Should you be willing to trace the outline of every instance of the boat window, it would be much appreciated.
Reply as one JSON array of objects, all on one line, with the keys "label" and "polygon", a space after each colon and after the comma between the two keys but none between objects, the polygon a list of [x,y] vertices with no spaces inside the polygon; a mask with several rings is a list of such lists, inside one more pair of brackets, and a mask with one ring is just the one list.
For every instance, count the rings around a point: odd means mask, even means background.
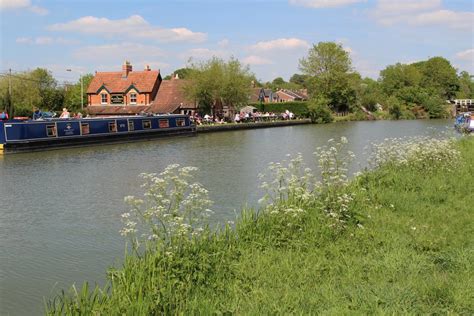
[{"label": "boat window", "polygon": [[128,121],[128,129],[129,131],[133,131],[134,129],[134,122],[132,121]]},{"label": "boat window", "polygon": [[160,119],[159,122],[159,127],[162,128],[168,128],[169,126],[169,120],[167,119]]},{"label": "boat window", "polygon": [[183,127],[187,124],[185,124],[185,119],[183,118],[179,118],[177,119],[176,120],[176,125],[179,127]]},{"label": "boat window", "polygon": [[57,136],[57,132],[56,127],[55,125],[46,125],[47,136],[50,137],[55,137]]},{"label": "boat window", "polygon": [[109,132],[117,132],[117,127],[116,122],[109,122]]},{"label": "boat window", "polygon": [[90,133],[90,131],[89,124],[87,123],[82,123],[81,126],[81,133],[82,135],[86,135]]},{"label": "boat window", "polygon": [[151,129],[151,120],[143,120],[143,129]]}]

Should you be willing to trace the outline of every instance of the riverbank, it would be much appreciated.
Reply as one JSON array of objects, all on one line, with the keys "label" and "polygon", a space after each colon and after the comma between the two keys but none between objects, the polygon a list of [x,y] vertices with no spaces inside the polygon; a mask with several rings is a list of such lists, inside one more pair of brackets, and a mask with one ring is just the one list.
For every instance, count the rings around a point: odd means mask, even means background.
[{"label": "riverbank", "polygon": [[[474,230],[474,220],[472,212],[472,175],[474,171],[474,138],[468,137],[455,144],[425,140],[426,146],[411,144],[403,148],[415,155],[390,158],[391,147],[383,147],[373,161],[381,167],[365,173],[348,183],[342,173],[326,173],[321,184],[308,191],[314,183],[304,171],[298,158],[289,164],[271,166],[267,197],[273,198],[273,206],[262,207],[258,214],[252,211],[244,212],[231,229],[229,225],[220,232],[205,231],[200,236],[190,240],[184,237],[168,239],[166,243],[148,244],[148,250],[138,255],[127,256],[123,267],[108,273],[111,287],[104,292],[83,289],[69,295],[55,298],[50,304],[49,313],[119,314],[192,313],[208,314],[229,312],[243,314],[294,313],[444,313],[471,314],[474,310],[472,300],[474,247],[469,237]],[[330,152],[339,157],[344,145],[335,144],[320,154],[323,170],[329,171],[334,166],[344,167],[345,158],[332,160]],[[280,180],[287,181],[285,187],[274,187]],[[297,178],[291,176],[303,171]]]},{"label": "riverbank", "polygon": [[238,130],[263,128],[278,127],[290,126],[297,125],[310,124],[312,120],[308,119],[297,119],[293,120],[282,120],[263,122],[236,123],[217,124],[207,125],[197,125],[197,133],[202,133],[222,131]]}]

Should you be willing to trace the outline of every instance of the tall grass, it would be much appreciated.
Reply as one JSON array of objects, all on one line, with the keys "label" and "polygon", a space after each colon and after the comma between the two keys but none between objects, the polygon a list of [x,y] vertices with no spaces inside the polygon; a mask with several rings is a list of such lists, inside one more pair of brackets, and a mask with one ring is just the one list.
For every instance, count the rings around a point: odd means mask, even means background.
[{"label": "tall grass", "polygon": [[144,198],[128,197],[132,209],[124,217],[124,234],[131,238],[133,251],[126,256],[122,267],[108,271],[109,284],[104,288],[90,288],[86,283],[79,291],[75,287],[46,302],[46,314],[86,315],[223,314],[429,314],[474,314],[474,242],[473,182],[474,170],[474,137],[466,138],[459,141],[422,139],[393,140],[374,148],[373,167],[349,181],[346,166],[353,154],[344,151],[345,141],[331,143],[316,151],[312,171],[298,156],[285,162],[274,164],[261,176],[266,193],[258,210],[244,210],[233,226],[228,225],[216,231],[209,229],[205,222],[210,204],[204,188],[193,182],[191,174],[194,170],[172,166],[159,175],[145,175]]}]

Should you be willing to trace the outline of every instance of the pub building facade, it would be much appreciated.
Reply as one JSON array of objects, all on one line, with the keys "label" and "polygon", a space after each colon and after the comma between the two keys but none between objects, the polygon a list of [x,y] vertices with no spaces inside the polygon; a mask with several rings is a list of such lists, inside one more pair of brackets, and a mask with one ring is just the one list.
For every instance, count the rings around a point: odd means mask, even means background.
[{"label": "pub building facade", "polygon": [[162,81],[162,78],[159,70],[152,70],[147,65],[143,71],[134,71],[131,63],[126,60],[122,66],[122,71],[112,72],[97,72],[91,82],[87,90],[88,103],[87,110],[90,115],[132,115],[148,111],[156,97]]}]

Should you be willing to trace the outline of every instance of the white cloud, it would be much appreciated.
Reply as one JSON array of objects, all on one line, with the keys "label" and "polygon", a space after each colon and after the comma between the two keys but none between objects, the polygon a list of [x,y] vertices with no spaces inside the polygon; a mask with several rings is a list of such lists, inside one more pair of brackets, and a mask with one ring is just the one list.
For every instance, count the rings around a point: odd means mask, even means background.
[{"label": "white cloud", "polygon": [[469,62],[474,63],[474,50],[473,48],[463,51],[459,52],[456,54],[456,58],[460,60],[467,61],[471,61]]},{"label": "white cloud", "polygon": [[328,8],[341,7],[353,4],[362,2],[366,2],[366,0],[289,0],[289,4],[294,5],[307,7],[314,8]]},{"label": "white cloud", "polygon": [[1,0],[0,3],[0,9],[1,11],[6,10],[28,10],[36,14],[40,15],[44,15],[48,14],[48,10],[46,9],[32,4],[30,0]]},{"label": "white cloud", "polygon": [[303,48],[306,49],[311,46],[305,41],[300,39],[294,38],[280,38],[282,39],[277,39],[269,41],[263,41],[251,46],[250,50],[261,51],[283,50],[287,50]]},{"label": "white cloud", "polygon": [[73,54],[75,58],[83,60],[102,61],[108,61],[111,59],[118,63],[124,60],[155,60],[166,55],[159,47],[134,43],[122,43],[120,44],[115,44],[97,45],[82,47],[76,50]]},{"label": "white cloud", "polygon": [[249,56],[248,56],[241,61],[244,63],[250,65],[267,65],[272,64],[274,63],[270,60],[259,56],[253,55]]},{"label": "white cloud", "polygon": [[32,38],[30,37],[20,37],[16,39],[16,43],[22,44],[37,45],[50,45],[54,44],[69,45],[76,45],[80,43],[78,42],[80,41],[67,39],[60,37],[55,38],[51,37],[43,36],[41,37]]},{"label": "white cloud", "polygon": [[379,23],[386,26],[398,24],[402,24],[414,26],[426,26],[435,25],[458,29],[473,29],[474,12],[467,12],[446,10],[442,8],[441,0],[401,0],[397,1],[389,0],[378,0],[376,7],[371,13],[372,17]]},{"label": "white cloud", "polygon": [[139,15],[133,15],[127,18],[114,20],[106,18],[101,18],[92,16],[88,16],[64,23],[50,25],[48,29],[52,31],[57,31],[74,32],[88,34],[93,34],[106,37],[118,37],[141,38],[170,42],[174,41],[203,42],[207,37],[206,33],[194,32],[186,28],[163,28],[151,25],[144,18]]}]

